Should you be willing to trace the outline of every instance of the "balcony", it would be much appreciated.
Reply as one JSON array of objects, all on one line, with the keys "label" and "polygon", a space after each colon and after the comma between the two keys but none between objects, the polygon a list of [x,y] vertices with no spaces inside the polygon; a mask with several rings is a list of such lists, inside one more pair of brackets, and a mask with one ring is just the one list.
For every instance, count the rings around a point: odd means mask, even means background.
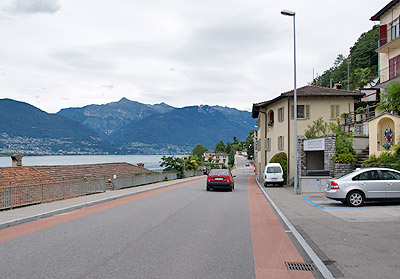
[{"label": "balcony", "polygon": [[388,53],[390,48],[391,49],[398,48],[400,45],[400,40],[399,25],[395,25],[395,26],[386,30],[385,28],[382,29],[383,26],[381,26],[379,37],[378,48],[376,51],[379,53]]},{"label": "balcony", "polygon": [[391,83],[395,82],[400,83],[400,62],[399,64],[395,63],[393,66],[382,69],[379,72],[380,81],[379,82],[376,86],[376,87],[381,88],[387,88],[387,86]]}]

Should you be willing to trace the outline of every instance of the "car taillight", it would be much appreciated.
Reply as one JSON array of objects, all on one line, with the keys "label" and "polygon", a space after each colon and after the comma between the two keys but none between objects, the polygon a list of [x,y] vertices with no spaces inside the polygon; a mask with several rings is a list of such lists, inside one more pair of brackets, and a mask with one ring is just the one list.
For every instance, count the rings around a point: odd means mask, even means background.
[{"label": "car taillight", "polygon": [[340,189],[338,184],[334,181],[331,181],[331,189]]}]

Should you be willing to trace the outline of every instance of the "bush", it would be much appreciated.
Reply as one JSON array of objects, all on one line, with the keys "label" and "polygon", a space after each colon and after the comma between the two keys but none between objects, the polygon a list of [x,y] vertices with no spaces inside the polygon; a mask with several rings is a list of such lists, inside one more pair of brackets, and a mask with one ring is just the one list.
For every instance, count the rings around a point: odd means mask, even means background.
[{"label": "bush", "polygon": [[392,154],[391,152],[382,152],[380,156],[372,155],[368,159],[363,162],[362,167],[385,167],[400,170],[400,155],[396,153]]},{"label": "bush", "polygon": [[337,155],[332,158],[336,163],[354,163],[355,160],[353,154],[351,153],[342,153]]},{"label": "bush", "polygon": [[272,163],[280,163],[281,166],[283,170],[284,174],[284,181],[286,184],[287,178],[287,157],[286,153],[282,152],[281,152],[274,155],[269,162]]}]

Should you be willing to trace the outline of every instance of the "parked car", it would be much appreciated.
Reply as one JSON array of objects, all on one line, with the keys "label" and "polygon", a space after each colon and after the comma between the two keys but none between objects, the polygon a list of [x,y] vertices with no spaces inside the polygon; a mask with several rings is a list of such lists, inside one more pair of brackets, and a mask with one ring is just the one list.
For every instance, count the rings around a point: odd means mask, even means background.
[{"label": "parked car", "polygon": [[207,167],[205,166],[199,166],[198,169],[199,170],[203,171],[203,175],[204,173],[206,176],[207,172]]},{"label": "parked car", "polygon": [[365,201],[396,200],[400,200],[400,172],[396,170],[385,168],[366,168],[362,169],[358,169],[341,177],[330,180],[325,191],[325,196],[331,199],[340,201],[354,207],[362,206]]},{"label": "parked car", "polygon": [[284,182],[284,173],[282,168],[280,164],[278,163],[268,163],[265,168],[264,171],[264,186],[267,187],[269,183],[270,184],[277,184],[281,186],[283,186]]},{"label": "parked car", "polygon": [[209,191],[212,189],[227,189],[231,191],[234,189],[234,177],[229,169],[211,169],[208,175],[207,180],[206,190]]}]

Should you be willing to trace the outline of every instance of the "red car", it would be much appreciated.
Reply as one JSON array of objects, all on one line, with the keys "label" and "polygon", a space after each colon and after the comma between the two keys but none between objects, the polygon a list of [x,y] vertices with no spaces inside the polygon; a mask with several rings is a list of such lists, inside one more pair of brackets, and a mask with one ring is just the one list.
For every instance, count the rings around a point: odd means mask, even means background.
[{"label": "red car", "polygon": [[236,177],[232,175],[230,170],[226,169],[212,169],[209,173],[207,179],[207,183],[206,190],[209,191],[212,189],[227,189],[231,191],[234,189],[234,181],[233,177]]}]

